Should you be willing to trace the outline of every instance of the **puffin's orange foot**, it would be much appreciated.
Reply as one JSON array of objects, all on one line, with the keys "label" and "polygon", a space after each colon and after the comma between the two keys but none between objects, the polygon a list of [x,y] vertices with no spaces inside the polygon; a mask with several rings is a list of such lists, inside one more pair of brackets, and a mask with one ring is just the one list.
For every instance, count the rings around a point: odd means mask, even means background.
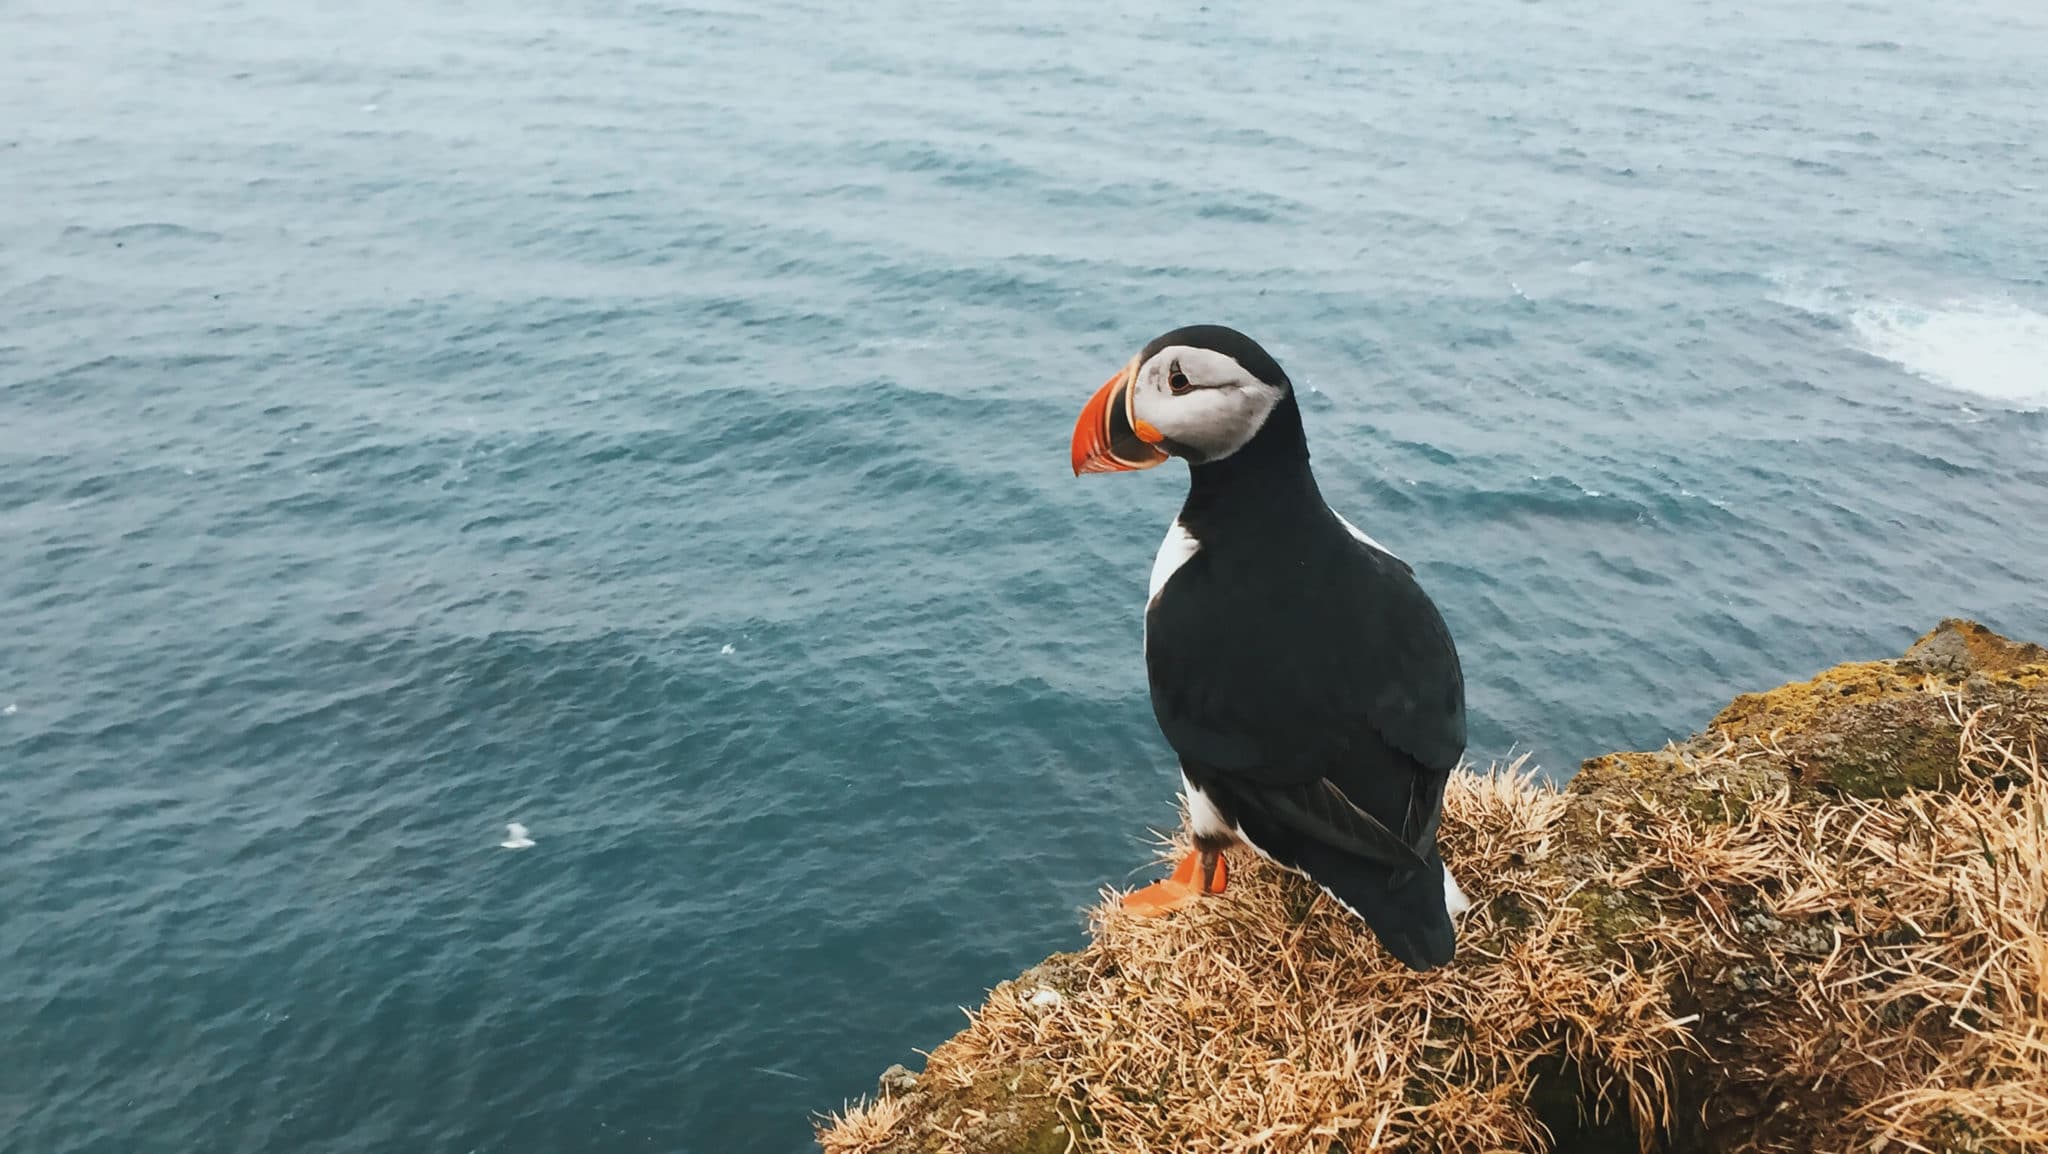
[{"label": "puffin's orange foot", "polygon": [[1226,860],[1219,854],[1212,856],[1213,871],[1206,869],[1205,855],[1191,852],[1181,860],[1170,878],[1142,888],[1126,896],[1122,902],[1123,908],[1141,916],[1159,916],[1187,906],[1200,898],[1205,893],[1222,893],[1226,887],[1228,872]]},{"label": "puffin's orange foot", "polygon": [[1125,896],[1122,900],[1122,907],[1129,912],[1146,917],[1159,916],[1182,908],[1195,902],[1201,896],[1192,885],[1169,879],[1148,885]]}]

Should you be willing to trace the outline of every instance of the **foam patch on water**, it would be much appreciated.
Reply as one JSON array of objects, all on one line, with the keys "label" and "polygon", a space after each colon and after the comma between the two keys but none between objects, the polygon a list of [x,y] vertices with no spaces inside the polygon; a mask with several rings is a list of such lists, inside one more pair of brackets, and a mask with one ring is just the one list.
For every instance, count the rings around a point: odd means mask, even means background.
[{"label": "foam patch on water", "polygon": [[1954,298],[1931,306],[1893,299],[1860,297],[1838,290],[1819,290],[1782,281],[1774,300],[1805,312],[1830,316],[1843,324],[1857,349],[1891,362],[1932,383],[2019,409],[2048,408],[2048,316],[1999,297]]},{"label": "foam patch on water", "polygon": [[1895,363],[1932,382],[2026,409],[2048,405],[2048,316],[1999,300],[1951,301],[1930,309],[1894,302],[1874,302],[1856,309],[1847,317],[1865,351]]}]

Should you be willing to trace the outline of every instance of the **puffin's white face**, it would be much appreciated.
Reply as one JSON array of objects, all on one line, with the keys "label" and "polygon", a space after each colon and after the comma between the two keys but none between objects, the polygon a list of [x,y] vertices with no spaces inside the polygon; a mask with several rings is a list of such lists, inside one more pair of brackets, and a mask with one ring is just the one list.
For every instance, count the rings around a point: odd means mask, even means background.
[{"label": "puffin's white face", "polygon": [[[1287,394],[1287,377],[1269,355],[1241,332],[1218,325],[1195,325],[1174,330],[1152,341],[1094,393],[1081,412],[1072,441],[1072,464],[1076,474],[1148,469],[1178,455],[1197,465],[1227,458],[1243,449],[1265,426]],[[1247,368],[1247,364],[1263,366],[1259,373]]]},{"label": "puffin's white face", "polygon": [[1284,394],[1280,388],[1260,380],[1229,355],[1205,348],[1177,345],[1164,347],[1138,366],[1129,389],[1130,416],[1134,427],[1150,426],[1171,446],[1199,462],[1221,460],[1241,449],[1262,427]]}]

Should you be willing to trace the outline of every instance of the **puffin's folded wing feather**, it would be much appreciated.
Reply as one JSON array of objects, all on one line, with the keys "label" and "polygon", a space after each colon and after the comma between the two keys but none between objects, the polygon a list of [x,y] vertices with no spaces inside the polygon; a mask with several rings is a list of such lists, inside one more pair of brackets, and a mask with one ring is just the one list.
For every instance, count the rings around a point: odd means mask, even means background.
[{"label": "puffin's folded wing feather", "polygon": [[1466,742],[1463,683],[1457,654],[1441,617],[1404,563],[1337,530],[1284,573],[1291,585],[1283,591],[1249,589],[1207,549],[1187,562],[1180,579],[1148,609],[1147,658],[1155,717],[1180,755],[1267,784],[1304,784],[1331,775],[1354,800],[1384,818],[1401,819],[1358,793],[1344,768],[1365,774],[1415,768],[1448,772],[1457,763]]},{"label": "puffin's folded wing feather", "polygon": [[1317,686],[1329,711],[1362,715],[1385,744],[1412,757],[1422,767],[1446,772],[1456,766],[1466,744],[1463,677],[1456,650],[1444,620],[1407,565],[1388,553],[1348,540],[1344,560],[1322,567],[1319,611],[1332,635],[1346,638],[1350,644],[1316,646],[1303,651],[1321,657]]},{"label": "puffin's folded wing feather", "polygon": [[1321,780],[1311,784],[1274,788],[1254,788],[1235,791],[1247,805],[1317,841],[1358,857],[1401,870],[1426,868],[1426,862],[1408,840],[1370,813],[1353,804],[1331,781]]}]

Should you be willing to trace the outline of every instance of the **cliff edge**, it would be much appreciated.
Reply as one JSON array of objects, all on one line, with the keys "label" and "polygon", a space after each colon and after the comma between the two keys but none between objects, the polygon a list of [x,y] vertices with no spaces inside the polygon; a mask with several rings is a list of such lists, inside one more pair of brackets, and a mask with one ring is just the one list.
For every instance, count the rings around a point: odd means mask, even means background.
[{"label": "cliff edge", "polygon": [[1229,892],[1164,919],[1126,917],[1110,892],[1093,916],[1092,942],[996,987],[962,1032],[932,1052],[922,1074],[891,1070],[877,1095],[821,1122],[825,1154],[1057,1154],[1062,1151],[1290,1152],[1713,1151],[1997,1152],[2048,1149],[2048,791],[2038,747],[2048,736],[2048,649],[2011,642],[1970,621],[1945,621],[1896,660],[1838,665],[1807,681],[1736,699],[1700,735],[1661,750],[1595,757],[1561,790],[1510,767],[1453,776],[1440,839],[1475,908],[1461,919],[1458,960],[1430,975],[1407,972],[1308,883],[1236,854]]}]

